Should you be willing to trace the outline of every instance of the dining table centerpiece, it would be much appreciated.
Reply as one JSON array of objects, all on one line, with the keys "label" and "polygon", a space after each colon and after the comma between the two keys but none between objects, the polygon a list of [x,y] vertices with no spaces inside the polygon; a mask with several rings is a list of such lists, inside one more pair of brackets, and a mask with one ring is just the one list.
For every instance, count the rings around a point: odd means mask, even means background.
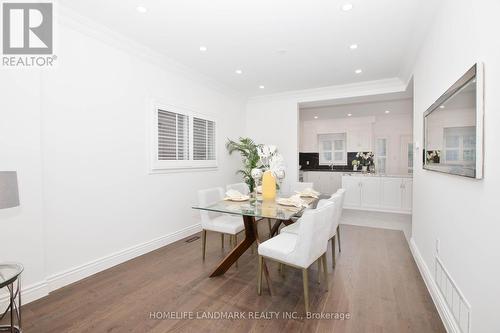
[{"label": "dining table centerpiece", "polygon": [[[281,184],[285,177],[285,173],[284,158],[278,151],[276,146],[272,145],[259,145],[257,149],[259,157],[259,169],[263,170],[262,177],[262,197],[264,201],[271,201],[276,199],[276,190]],[[255,171],[255,175],[259,172]]]}]

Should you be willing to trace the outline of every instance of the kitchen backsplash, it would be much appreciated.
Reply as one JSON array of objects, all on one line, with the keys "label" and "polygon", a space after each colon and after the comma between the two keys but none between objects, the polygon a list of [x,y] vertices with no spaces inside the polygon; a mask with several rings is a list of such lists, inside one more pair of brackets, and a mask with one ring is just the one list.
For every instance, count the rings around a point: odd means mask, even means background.
[{"label": "kitchen backsplash", "polygon": [[[299,152],[299,163],[302,167],[303,170],[314,169],[320,170],[323,169],[330,169],[331,167],[327,165],[319,165],[319,153],[315,153]],[[355,159],[358,152],[347,152],[347,165],[336,165],[332,168],[340,170],[352,170],[352,161]]]}]

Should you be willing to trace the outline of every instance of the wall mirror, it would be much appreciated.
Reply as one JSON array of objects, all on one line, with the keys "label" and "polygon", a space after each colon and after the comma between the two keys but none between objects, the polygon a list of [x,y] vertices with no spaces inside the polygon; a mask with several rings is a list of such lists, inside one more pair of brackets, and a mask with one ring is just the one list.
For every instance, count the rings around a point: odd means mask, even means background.
[{"label": "wall mirror", "polygon": [[468,177],[479,179],[483,178],[483,70],[482,65],[478,63],[471,68],[440,97],[424,114],[424,138],[423,165],[424,169]]}]

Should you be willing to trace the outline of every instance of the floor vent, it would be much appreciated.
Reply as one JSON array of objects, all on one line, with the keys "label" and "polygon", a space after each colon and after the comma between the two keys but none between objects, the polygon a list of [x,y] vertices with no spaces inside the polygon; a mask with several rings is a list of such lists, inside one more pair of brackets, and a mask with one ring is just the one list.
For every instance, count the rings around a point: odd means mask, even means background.
[{"label": "floor vent", "polygon": [[436,255],[435,276],[435,280],[439,290],[444,298],[449,311],[453,315],[456,325],[460,330],[461,333],[470,333],[470,306],[462,293],[444,266],[443,262]]},{"label": "floor vent", "polygon": [[190,243],[199,239],[201,238],[198,236],[194,236],[190,238],[189,238],[184,242],[189,243]]}]

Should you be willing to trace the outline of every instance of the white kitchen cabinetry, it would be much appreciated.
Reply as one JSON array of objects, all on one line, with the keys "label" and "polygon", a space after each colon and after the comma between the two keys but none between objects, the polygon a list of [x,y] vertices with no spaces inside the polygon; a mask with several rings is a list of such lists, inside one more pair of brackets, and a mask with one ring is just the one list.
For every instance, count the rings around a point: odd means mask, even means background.
[{"label": "white kitchen cabinetry", "polygon": [[402,203],[403,209],[411,212],[412,210],[412,180],[410,179],[403,179],[403,183],[402,188],[403,192],[402,199]]},{"label": "white kitchen cabinetry", "polygon": [[344,204],[344,208],[390,212],[407,213],[411,213],[412,205],[412,179],[404,177],[378,176],[373,176],[369,175],[363,176],[347,176],[342,176],[342,186],[346,191]]},{"label": "white kitchen cabinetry", "polygon": [[345,191],[344,203],[344,207],[359,207],[361,203],[361,184],[360,180],[356,177],[342,176],[342,188],[344,188],[346,192]]},{"label": "white kitchen cabinetry", "polygon": [[402,184],[401,178],[388,178],[381,182],[380,204],[381,208],[389,210],[397,210],[401,209],[402,205],[402,199],[403,199],[401,194]]},{"label": "white kitchen cabinetry", "polygon": [[363,130],[353,130],[347,132],[347,151],[352,152],[368,152],[372,151],[372,142],[371,138],[372,134],[371,131]]},{"label": "white kitchen cabinetry", "polygon": [[335,193],[338,189],[342,187],[342,172],[324,171],[304,171],[304,182],[312,182],[314,185],[314,189],[322,193],[327,194],[331,194]]},{"label": "white kitchen cabinetry", "polygon": [[361,205],[365,208],[369,209],[370,208],[378,208],[380,205],[380,181],[379,177],[365,177],[361,179]]}]

